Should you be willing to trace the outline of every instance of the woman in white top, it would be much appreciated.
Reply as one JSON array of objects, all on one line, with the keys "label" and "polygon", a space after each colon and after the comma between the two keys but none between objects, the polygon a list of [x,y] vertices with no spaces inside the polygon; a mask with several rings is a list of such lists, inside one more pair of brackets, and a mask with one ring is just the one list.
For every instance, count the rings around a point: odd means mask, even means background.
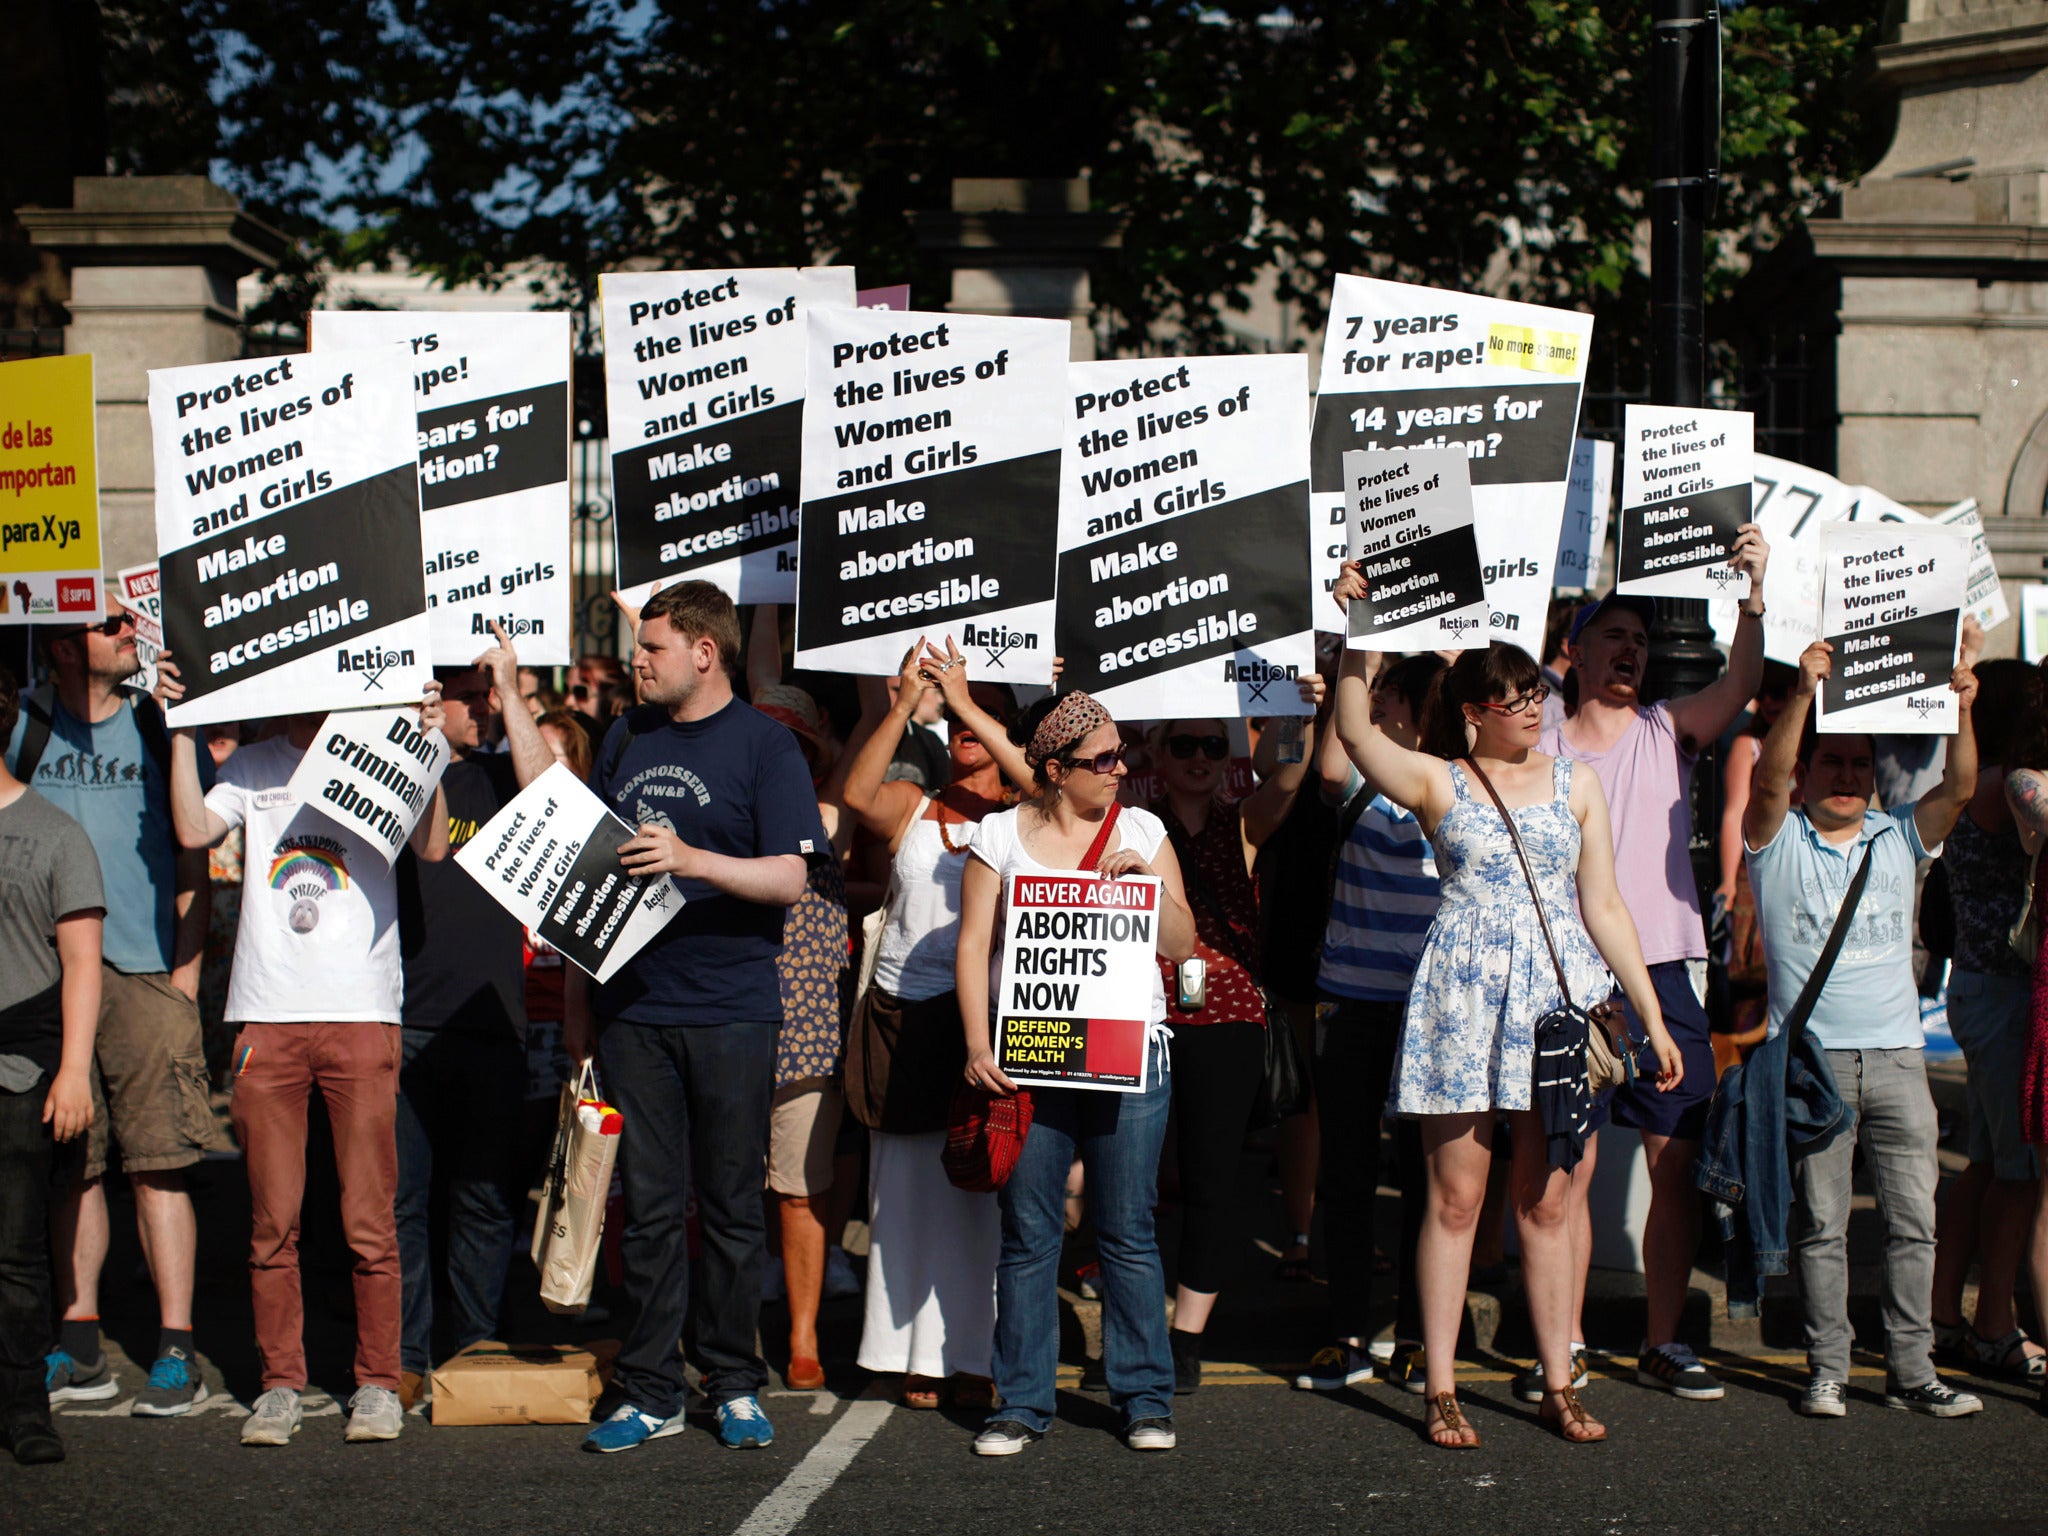
[{"label": "woman in white top", "polygon": [[[858,1361],[867,1371],[903,1373],[902,1401],[908,1408],[935,1409],[949,1377],[955,1407],[984,1410],[991,1402],[989,1371],[999,1221],[993,1196],[955,1189],[941,1166],[947,1111],[966,1059],[953,983],[962,878],[974,826],[1005,803],[1005,769],[1020,783],[1029,780],[1023,754],[1004,734],[1013,702],[998,684],[968,684],[965,661],[948,639],[946,655],[921,641],[905,660],[895,701],[858,750],[843,788],[845,803],[891,855],[890,888],[871,981],[859,1003],[847,1039],[846,1090],[850,1109],[870,1131],[870,1240],[864,1326]],[[929,799],[916,783],[884,777],[923,695],[935,686],[944,697],[953,728],[948,743],[951,780]]]},{"label": "woman in white top", "polygon": [[[1126,1443],[1138,1450],[1172,1449],[1173,1370],[1163,1306],[1163,1271],[1153,1223],[1158,1166],[1170,1104],[1163,983],[1155,970],[1148,1019],[1146,1088],[1138,1093],[1034,1088],[1035,1115],[1014,1170],[998,1196],[1001,1214],[993,1372],[1001,1402],[973,1446],[982,1455],[1014,1454],[1047,1431],[1053,1418],[1059,1334],[1056,1275],[1064,1229],[1066,1177],[1077,1154],[1084,1165],[1105,1283],[1103,1359],[1112,1402],[1124,1418]],[[1040,700],[1014,729],[1032,773],[1032,797],[1017,809],[987,816],[976,829],[962,883],[956,985],[967,1048],[967,1082],[998,1096],[1017,1091],[992,1054],[991,990],[1000,955],[998,910],[1006,876],[1080,869],[1103,833],[1126,774],[1121,736],[1106,710],[1083,692]],[[1157,816],[1126,807],[1110,826],[1095,868],[1104,876],[1155,875],[1162,881],[1156,951],[1175,963],[1192,955],[1196,936],[1177,861]]]}]

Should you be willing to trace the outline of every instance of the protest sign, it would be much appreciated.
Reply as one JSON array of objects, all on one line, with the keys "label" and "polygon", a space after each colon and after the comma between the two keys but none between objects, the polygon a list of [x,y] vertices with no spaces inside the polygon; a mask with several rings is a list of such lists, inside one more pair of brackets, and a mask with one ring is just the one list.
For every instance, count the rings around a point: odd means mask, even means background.
[{"label": "protest sign", "polygon": [[310,322],[314,352],[401,344],[408,349],[416,404],[422,543],[434,663],[464,666],[492,644],[491,621],[515,642],[523,664],[563,665],[573,660],[569,550],[570,316],[560,312],[314,311]]},{"label": "protest sign", "polygon": [[162,611],[159,567],[153,562],[120,570],[116,576],[119,600],[135,617],[137,654],[143,669],[123,683],[137,692],[153,692],[157,682],[157,659],[163,648]]},{"label": "protest sign", "polygon": [[1473,512],[1468,458],[1460,448],[1449,447],[1388,454],[1351,451],[1345,455],[1349,558],[1360,561],[1367,591],[1348,605],[1348,648],[1360,650],[1407,651],[1485,648],[1493,639]]},{"label": "protest sign", "polygon": [[797,585],[796,666],[820,670],[892,676],[918,636],[953,635],[980,680],[1050,682],[1061,453],[1070,332],[1067,321],[839,309],[814,312],[809,326],[810,382],[803,417],[801,568]]},{"label": "protest sign", "polygon": [[601,274],[600,279],[618,583],[624,600],[638,607],[658,584],[688,578],[713,581],[741,603],[792,601],[796,590],[798,495],[808,316],[823,307],[852,307],[857,292],[851,266]]},{"label": "protest sign", "polygon": [[2048,657],[2048,583],[2031,583],[2018,587],[2021,624],[2020,657],[2033,665]]},{"label": "protest sign", "polygon": [[149,407],[155,442],[156,506],[165,641],[180,667],[186,698],[169,711],[170,724],[181,726],[419,699],[431,677],[431,635],[424,588],[411,356],[399,346],[255,359],[151,371]]},{"label": "protest sign", "polygon": [[2010,612],[1992,553],[1989,548],[1976,498],[1968,498],[1932,516],[1936,524],[1964,529],[1970,540],[1970,562],[1964,610],[1975,616],[1981,628],[1987,633],[2010,618]]},{"label": "protest sign", "polygon": [[1968,538],[1963,529],[1911,523],[1859,524],[1843,522],[1826,525],[1819,535],[1824,569],[1820,635],[1833,647],[1832,672],[1819,691],[1818,729],[1830,732],[1870,731],[1897,734],[1951,734],[1957,727],[1957,707],[1949,682],[1955,662],[1968,568]]},{"label": "protest sign", "polygon": [[1009,876],[994,1044],[995,1064],[1019,1085],[1140,1092],[1146,1088],[1148,1023],[1158,976],[1156,948],[1160,882],[1154,877],[1105,878],[1072,871],[1054,876]]},{"label": "protest sign", "polygon": [[1747,412],[1630,404],[1625,407],[1621,506],[1617,547],[1617,592],[1632,595],[1741,600],[1748,595],[1749,577],[1728,564],[1739,528],[1752,520],[1753,417]]},{"label": "protest sign", "polygon": [[[1535,652],[1542,645],[1592,323],[1589,315],[1446,290],[1340,274],[1335,278],[1314,420],[1312,462],[1318,573],[1326,593],[1333,587],[1346,550],[1342,460],[1347,451],[1459,446],[1468,453],[1477,536],[1490,608],[1492,636]],[[1317,603],[1318,624],[1337,628],[1334,606]]]},{"label": "protest sign", "polygon": [[527,929],[602,983],[669,924],[685,901],[670,879],[643,880],[626,872],[616,850],[635,834],[567,767],[557,762],[520,792],[454,855],[455,861]]},{"label": "protest sign", "polygon": [[89,353],[0,363],[0,625],[99,617],[103,608],[94,395],[94,359]]},{"label": "protest sign", "polygon": [[299,801],[356,834],[390,866],[430,804],[452,753],[440,730],[421,731],[417,709],[389,708],[330,712],[292,777],[288,788]]},{"label": "protest sign", "polygon": [[[1822,569],[1819,532],[1824,525],[1847,518],[1855,506],[1854,491],[1831,476],[1785,460],[1753,454],[1751,517],[1770,551],[1763,584],[1765,656],[1791,666],[1820,632]],[[1739,619],[1737,598],[1710,602],[1709,618],[1718,644],[1731,646]]]},{"label": "protest sign", "polygon": [[1065,658],[1061,687],[1092,692],[1116,717],[1310,714],[1293,680],[1314,670],[1306,361],[1299,354],[1082,363],[1070,366],[1058,514],[1058,580],[1053,651]]},{"label": "protest sign", "polygon": [[1580,593],[1597,589],[1610,515],[1615,451],[1612,442],[1580,438],[1574,444],[1563,520],[1557,552],[1554,585],[1559,592]]}]

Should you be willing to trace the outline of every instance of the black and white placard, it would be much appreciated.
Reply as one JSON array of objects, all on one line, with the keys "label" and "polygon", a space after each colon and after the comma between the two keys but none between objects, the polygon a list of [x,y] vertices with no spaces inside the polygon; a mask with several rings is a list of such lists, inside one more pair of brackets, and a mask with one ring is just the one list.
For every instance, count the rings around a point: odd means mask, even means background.
[{"label": "black and white placard", "polygon": [[815,311],[809,329],[810,371],[803,421],[801,570],[797,589],[796,665],[872,676],[894,673],[918,636],[952,635],[978,678],[1042,684],[1050,682],[1060,467],[1071,326],[1066,321],[853,309]]},{"label": "black and white placard", "polygon": [[1953,734],[1959,713],[1949,680],[1956,660],[1969,568],[1969,541],[1965,530],[1932,524],[1837,522],[1819,531],[1823,570],[1820,635],[1832,646],[1832,671],[1819,690],[1818,729],[1836,732],[1868,731],[1895,734]]},{"label": "black and white placard", "polygon": [[409,707],[330,712],[293,775],[288,788],[300,802],[358,835],[390,866],[430,804],[451,757],[450,745],[439,730],[421,730],[418,710]]},{"label": "black and white placard", "polygon": [[432,646],[423,575],[412,358],[397,346],[263,358],[151,371],[149,406],[154,439],[157,525],[165,639],[187,692],[167,718],[178,726],[418,700],[431,676]]},{"label": "black and white placard", "polygon": [[1382,651],[1464,650],[1487,647],[1493,637],[1474,519],[1468,459],[1462,449],[1451,447],[1388,454],[1353,450],[1345,455],[1348,557],[1361,563],[1366,595],[1349,603],[1347,646],[1352,649]]},{"label": "black and white placard", "polygon": [[1058,875],[1009,877],[993,1049],[999,1069],[1020,1085],[1142,1092],[1147,1084],[1149,1053],[1146,1046],[1150,1009],[1158,977],[1156,952],[1160,881],[1150,876],[1113,879],[1067,871]]},{"label": "black and white placard", "polygon": [[565,312],[313,311],[310,336],[315,353],[392,344],[408,348],[415,394],[424,563],[435,664],[464,665],[492,643],[492,620],[514,641],[522,663],[557,665],[573,661],[569,486],[571,321]]},{"label": "black and white placard", "polygon": [[[1854,491],[1831,476],[1773,456],[1753,454],[1751,517],[1771,552],[1763,583],[1765,656],[1771,660],[1797,666],[1800,655],[1820,631],[1821,574],[1820,529],[1828,523],[1848,518],[1856,504]],[[1739,620],[1737,599],[1731,598],[1709,604],[1709,617],[1717,642],[1731,646]]]},{"label": "black and white placard", "polygon": [[626,872],[617,849],[635,834],[566,766],[557,762],[529,784],[455,854],[455,861],[524,926],[601,983],[608,980],[675,917],[685,901],[670,879],[643,880]]},{"label": "black and white placard", "polygon": [[1278,355],[1081,363],[1070,367],[1060,488],[1055,652],[1064,658],[1061,688],[1090,691],[1119,718],[1311,714],[1294,681],[1314,669],[1306,358]]},{"label": "black and white placard", "polygon": [[1604,440],[1582,438],[1575,440],[1553,584],[1559,592],[1580,593],[1597,588],[1601,584],[1600,571],[1611,514],[1615,445]]},{"label": "black and white placard", "polygon": [[1753,417],[1747,412],[1630,404],[1625,408],[1621,508],[1617,542],[1617,592],[1631,595],[1740,600],[1748,595],[1749,576],[1728,564],[1739,528],[1752,520]]},{"label": "black and white placard", "polygon": [[[1334,284],[1314,421],[1312,475],[1323,589],[1331,589],[1346,551],[1342,458],[1346,452],[1456,446],[1467,452],[1493,637],[1538,651],[1543,638],[1592,326],[1590,315],[1447,290],[1340,274]],[[1335,608],[1319,602],[1319,623],[1335,628]]]},{"label": "black and white placard", "polygon": [[659,584],[690,577],[714,582],[740,602],[789,602],[795,597],[801,441],[808,318],[816,311],[854,306],[857,285],[851,266],[601,274],[600,280],[618,584],[623,599],[637,606]]}]

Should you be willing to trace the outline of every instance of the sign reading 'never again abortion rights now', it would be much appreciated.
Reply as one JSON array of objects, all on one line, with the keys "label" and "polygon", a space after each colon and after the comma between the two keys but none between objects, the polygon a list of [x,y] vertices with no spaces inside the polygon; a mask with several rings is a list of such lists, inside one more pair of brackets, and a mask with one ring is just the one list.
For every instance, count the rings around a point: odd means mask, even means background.
[{"label": "sign reading 'never again abortion rights now'", "polygon": [[998,1067],[1019,1085],[1144,1092],[1148,1068],[1147,1025],[1159,976],[1156,945],[1160,882],[1154,877],[1105,878],[1075,873],[1044,877],[1010,876],[993,1048]]},{"label": "sign reading 'never again abortion rights now'", "polygon": [[172,725],[201,724],[419,699],[431,677],[431,641],[421,560],[420,505],[411,358],[399,347],[245,360],[150,372],[150,408],[155,451],[156,503],[165,642],[181,670],[186,699],[168,712]]},{"label": "sign reading 'never again abortion rights now'", "polygon": [[640,605],[656,584],[688,577],[713,581],[740,602],[788,602],[795,596],[800,434],[806,378],[806,317],[821,308],[853,306],[857,287],[851,266],[601,274],[600,278],[618,585],[629,604]]},{"label": "sign reading 'never again abortion rights now'", "polygon": [[1956,657],[1970,564],[1970,542],[1964,529],[1931,524],[1837,522],[1820,528],[1822,572],[1821,635],[1832,647],[1831,674],[1820,687],[1818,729],[1830,732],[1868,731],[1895,734],[1951,734],[1957,729],[1959,713],[1950,680]]},{"label": "sign reading 'never again abortion rights now'", "polygon": [[[1493,637],[1537,652],[1543,640],[1592,323],[1589,315],[1438,289],[1340,274],[1336,279],[1325,340],[1312,447],[1319,573],[1326,591],[1334,585],[1346,549],[1342,459],[1346,452],[1456,446],[1469,458],[1474,512]],[[1336,628],[1336,609],[1319,603],[1320,622]]]},{"label": "sign reading 'never again abortion rights now'", "polygon": [[952,635],[981,679],[1050,683],[1060,454],[1071,327],[1064,321],[845,309],[814,312],[809,328],[810,372],[803,422],[803,521],[796,622],[797,666],[871,675],[896,673],[906,649],[920,636]]},{"label": "sign reading 'never again abortion rights now'", "polygon": [[315,352],[397,344],[408,349],[416,400],[424,566],[436,664],[465,665],[490,644],[493,620],[516,642],[522,663],[561,664],[572,661],[568,470],[571,331],[567,313],[366,311],[313,312],[310,332]]},{"label": "sign reading 'never again abortion rights now'", "polygon": [[1308,494],[1306,362],[1300,355],[1088,362],[1070,367],[1060,494],[1056,652],[1065,659],[1061,688],[1088,690],[1119,718],[1311,714],[1293,681],[1314,669]]}]

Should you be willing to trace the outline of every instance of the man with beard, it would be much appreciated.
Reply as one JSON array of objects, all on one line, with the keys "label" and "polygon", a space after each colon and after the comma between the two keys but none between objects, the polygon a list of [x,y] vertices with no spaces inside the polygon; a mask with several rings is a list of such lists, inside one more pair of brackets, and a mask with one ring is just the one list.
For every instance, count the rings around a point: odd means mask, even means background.
[{"label": "man with beard", "polygon": [[[1542,733],[1540,752],[1590,765],[1600,778],[1612,818],[1616,879],[1634,920],[1667,1027],[1683,1053],[1684,1075],[1679,1089],[1664,1094],[1649,1080],[1617,1090],[1609,1107],[1614,1123],[1640,1131],[1653,1189],[1642,1243],[1648,1324],[1637,1370],[1638,1381],[1689,1400],[1719,1400],[1725,1389],[1676,1336],[1698,1240],[1699,1202],[1693,1175],[1716,1077],[1705,998],[1707,950],[1690,850],[1689,780],[1699,752],[1729,729],[1758,690],[1763,670],[1762,589],[1769,549],[1755,524],[1744,524],[1727,563],[1750,577],[1724,675],[1697,694],[1648,706],[1641,702],[1655,605],[1646,598],[1612,596],[1583,608],[1571,627],[1566,649],[1577,684],[1576,712]],[[1592,1243],[1586,1202],[1595,1145],[1589,1137],[1588,1153],[1574,1177],[1571,1213],[1581,1292]],[[1542,1392],[1534,1378],[1517,1381],[1518,1396]],[[1642,1025],[1630,1009],[1629,1026],[1640,1038]]]}]

